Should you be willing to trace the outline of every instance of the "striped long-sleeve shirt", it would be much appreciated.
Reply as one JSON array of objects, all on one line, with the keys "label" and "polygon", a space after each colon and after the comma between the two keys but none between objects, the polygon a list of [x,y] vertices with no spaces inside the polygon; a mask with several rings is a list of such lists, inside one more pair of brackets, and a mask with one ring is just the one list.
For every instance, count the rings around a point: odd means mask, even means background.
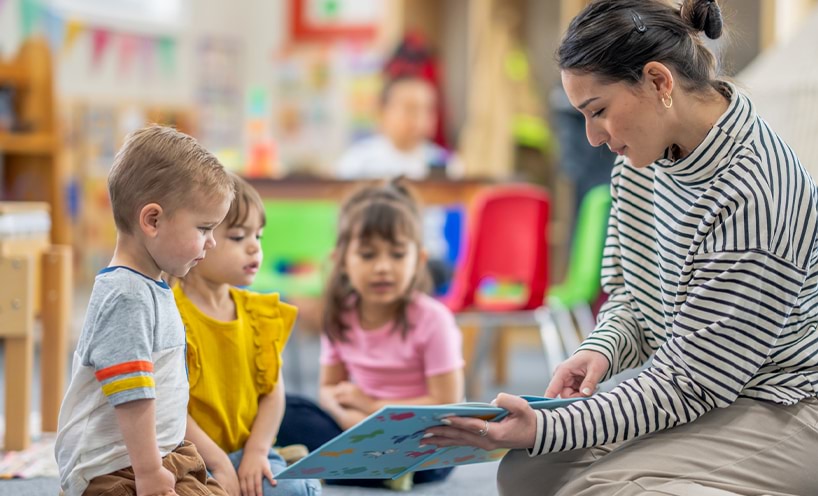
[{"label": "striped long-sleeve shirt", "polygon": [[651,367],[612,390],[562,409],[537,411],[537,435],[531,455],[613,443],[690,422],[712,409],[730,406],[739,396],[785,404],[816,396],[818,381],[818,255],[816,236],[818,217],[818,189],[793,152],[755,113],[751,102],[732,86],[725,86],[732,96],[727,110],[697,148],[679,162],[664,158],[641,170],[620,162],[614,169],[612,180],[613,201],[602,273],[604,289],[611,296],[600,312],[599,325],[579,348],[601,352],[611,364],[607,377],[624,369],[638,366],[655,353]]}]

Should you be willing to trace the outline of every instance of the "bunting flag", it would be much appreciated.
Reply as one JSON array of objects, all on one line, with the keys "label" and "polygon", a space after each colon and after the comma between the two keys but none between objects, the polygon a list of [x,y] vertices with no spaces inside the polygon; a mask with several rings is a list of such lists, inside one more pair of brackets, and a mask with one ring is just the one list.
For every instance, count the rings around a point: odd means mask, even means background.
[{"label": "bunting flag", "polygon": [[149,80],[153,77],[156,59],[153,40],[150,38],[142,37],[138,39],[139,43],[138,51],[140,55],[141,72],[145,80]]},{"label": "bunting flag", "polygon": [[137,36],[129,34],[121,34],[119,37],[119,65],[118,69],[120,77],[124,77],[129,75],[134,59],[136,52],[140,45],[140,41]]},{"label": "bunting flag", "polygon": [[160,37],[157,41],[158,54],[162,71],[165,76],[170,76],[173,74],[175,67],[175,60],[174,56],[175,50],[175,40],[168,37]]},{"label": "bunting flag", "polygon": [[75,44],[80,35],[85,31],[85,27],[83,23],[75,19],[71,19],[65,24],[63,47],[64,53],[69,53]]},{"label": "bunting flag", "polygon": [[23,38],[27,38],[33,35],[40,25],[43,10],[39,0],[21,0],[20,5],[21,26]]},{"label": "bunting flag", "polygon": [[43,20],[47,39],[52,53],[56,54],[61,53],[63,44],[65,39],[65,24],[63,18],[57,15],[51,10],[43,10]]},{"label": "bunting flag", "polygon": [[92,68],[98,69],[111,37],[109,31],[101,28],[94,28],[91,30],[92,38]]}]

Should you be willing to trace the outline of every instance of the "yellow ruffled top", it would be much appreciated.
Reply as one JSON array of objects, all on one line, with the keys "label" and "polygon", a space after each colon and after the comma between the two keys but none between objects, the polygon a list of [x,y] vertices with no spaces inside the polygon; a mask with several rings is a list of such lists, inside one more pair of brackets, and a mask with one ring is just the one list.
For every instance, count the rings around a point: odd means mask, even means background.
[{"label": "yellow ruffled top", "polygon": [[281,355],[295,321],[297,310],[294,306],[281,302],[277,294],[260,294],[234,288],[229,291],[236,306],[237,319],[229,322],[216,320],[200,311],[187,297],[180,286],[176,285],[173,291],[186,330],[187,360],[190,388],[188,412],[209,437],[227,453],[242,449],[248,438],[257,414],[260,397],[273,391],[278,381],[282,362]]}]

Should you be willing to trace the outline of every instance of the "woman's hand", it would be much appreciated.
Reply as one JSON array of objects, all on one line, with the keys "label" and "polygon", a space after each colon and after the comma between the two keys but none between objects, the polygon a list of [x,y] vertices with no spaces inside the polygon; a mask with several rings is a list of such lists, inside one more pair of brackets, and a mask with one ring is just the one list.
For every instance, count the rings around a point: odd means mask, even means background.
[{"label": "woman's hand", "polygon": [[249,451],[245,449],[238,471],[238,478],[242,496],[263,496],[262,479],[267,478],[271,485],[276,486],[277,484],[271,471],[268,459],[268,451],[254,450]]},{"label": "woman's hand", "polygon": [[364,393],[357,385],[347,381],[342,381],[335,386],[335,399],[340,405],[349,408],[353,408],[368,414],[373,412],[374,399]]},{"label": "woman's hand", "polygon": [[600,380],[606,373],[610,366],[606,357],[599,352],[588,350],[583,350],[578,352],[558,366],[550,383],[545,393],[545,397],[554,398],[558,396],[562,398],[590,397],[595,391]]},{"label": "woman's hand", "polygon": [[[493,403],[497,406],[505,409],[510,413],[499,422],[487,422],[478,418],[458,417],[449,417],[443,421],[449,426],[440,426],[427,429],[427,436],[432,433],[432,437],[422,439],[421,445],[433,445],[438,447],[455,446],[472,446],[490,450],[501,448],[518,449],[533,448],[536,434],[536,413],[529,405],[527,401],[517,396],[500,393]],[[485,429],[489,429],[484,435],[480,434]]]},{"label": "woman's hand", "polygon": [[229,496],[241,496],[241,492],[238,477],[235,469],[226,454],[224,457],[224,461],[217,466],[214,466],[211,471],[212,476],[222,487]]}]

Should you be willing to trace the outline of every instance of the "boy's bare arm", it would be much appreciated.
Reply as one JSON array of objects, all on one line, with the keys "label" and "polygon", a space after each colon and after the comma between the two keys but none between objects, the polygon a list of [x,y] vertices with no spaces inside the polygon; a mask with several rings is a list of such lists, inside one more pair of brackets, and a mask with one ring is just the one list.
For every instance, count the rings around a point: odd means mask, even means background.
[{"label": "boy's bare arm", "polygon": [[158,448],[157,442],[155,414],[155,404],[153,399],[142,399],[120,404],[114,408],[115,414],[125,443],[135,476],[137,487],[137,494],[175,494],[174,490],[176,477],[163,467],[161,455]]}]

